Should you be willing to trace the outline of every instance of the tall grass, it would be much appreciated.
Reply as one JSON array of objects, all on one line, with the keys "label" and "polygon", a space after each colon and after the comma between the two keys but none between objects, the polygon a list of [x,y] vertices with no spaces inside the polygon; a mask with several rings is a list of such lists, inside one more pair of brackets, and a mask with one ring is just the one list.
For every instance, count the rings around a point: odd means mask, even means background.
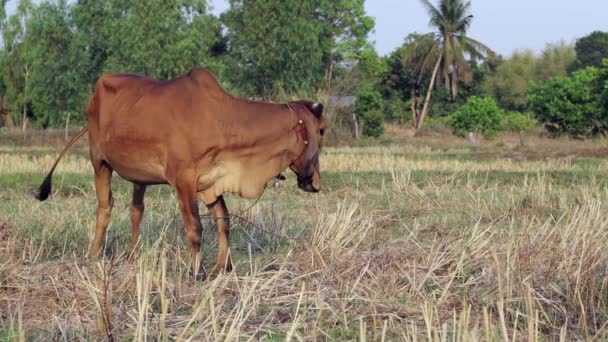
[{"label": "tall grass", "polygon": [[[176,201],[171,189],[151,188],[147,195],[140,245],[133,261],[128,261],[130,188],[118,179],[115,183],[115,205],[106,243],[105,258],[97,262],[84,259],[94,218],[95,198],[91,182],[82,177],[89,174],[86,158],[73,155],[58,173],[66,185],[57,187],[54,199],[44,203],[35,203],[24,184],[10,181],[0,192],[0,340],[89,340],[97,338],[119,340],[235,340],[436,341],[605,340],[608,311],[608,242],[607,189],[602,174],[605,161],[567,158],[553,160],[467,159],[467,152],[443,152],[425,146],[397,148],[330,149],[322,159],[324,191],[314,196],[298,191],[290,174],[284,188],[268,189],[258,204],[233,221],[231,252],[235,266],[234,272],[200,284],[189,277],[190,258]],[[0,174],[9,177],[32,172],[43,173],[50,158],[26,151],[0,153]],[[203,217],[205,227],[203,253],[206,266],[213,266],[217,245],[211,219]],[[228,207],[237,214],[252,203],[229,196]],[[70,182],[79,184],[78,190],[63,192]],[[342,176],[352,171],[373,172]]]}]

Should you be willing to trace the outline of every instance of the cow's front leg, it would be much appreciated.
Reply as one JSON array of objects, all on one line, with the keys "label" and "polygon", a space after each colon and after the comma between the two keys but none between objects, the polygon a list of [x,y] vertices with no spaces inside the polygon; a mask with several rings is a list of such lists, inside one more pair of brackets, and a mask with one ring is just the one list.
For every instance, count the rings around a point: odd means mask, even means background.
[{"label": "cow's front leg", "polygon": [[176,189],[181,209],[187,237],[191,251],[192,259],[192,272],[196,280],[204,281],[207,276],[200,254],[200,250],[202,239],[202,226],[199,215],[196,196],[196,191],[189,186],[177,184]]},{"label": "cow's front leg", "polygon": [[208,206],[215,220],[218,232],[219,250],[217,263],[210,275],[215,276],[219,274],[232,271],[232,264],[229,249],[229,239],[230,227],[229,214],[226,206],[223,197],[219,196],[217,200]]}]

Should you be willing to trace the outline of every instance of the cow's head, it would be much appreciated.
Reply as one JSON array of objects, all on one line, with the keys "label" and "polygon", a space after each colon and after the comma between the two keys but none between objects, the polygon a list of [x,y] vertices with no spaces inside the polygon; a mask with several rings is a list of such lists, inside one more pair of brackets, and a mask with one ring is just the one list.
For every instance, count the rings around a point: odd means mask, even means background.
[{"label": "cow's head", "polygon": [[290,102],[298,114],[297,116],[300,123],[296,127],[296,133],[299,135],[298,142],[305,145],[303,152],[293,161],[289,168],[297,175],[298,188],[308,192],[317,192],[321,189],[320,175],[319,156],[322,146],[323,137],[325,129],[325,123],[322,116],[323,108],[323,104],[307,101]]}]

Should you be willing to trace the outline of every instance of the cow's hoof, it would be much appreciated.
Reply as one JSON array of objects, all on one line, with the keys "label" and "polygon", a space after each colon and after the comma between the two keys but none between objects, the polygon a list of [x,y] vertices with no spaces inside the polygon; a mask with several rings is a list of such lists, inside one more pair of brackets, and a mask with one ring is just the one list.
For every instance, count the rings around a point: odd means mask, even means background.
[{"label": "cow's hoof", "polygon": [[201,282],[205,281],[208,277],[205,267],[201,263],[199,267],[198,272],[195,273],[191,267],[191,274],[195,280],[195,281],[199,281]]},{"label": "cow's hoof", "polygon": [[100,253],[96,255],[89,253],[88,258],[90,261],[95,262],[101,261],[103,259],[103,255]]},{"label": "cow's hoof", "polygon": [[228,263],[224,268],[224,265],[216,265],[210,275],[211,279],[215,279],[218,276],[222,274],[226,274],[227,273],[232,272],[233,268],[231,263]]}]

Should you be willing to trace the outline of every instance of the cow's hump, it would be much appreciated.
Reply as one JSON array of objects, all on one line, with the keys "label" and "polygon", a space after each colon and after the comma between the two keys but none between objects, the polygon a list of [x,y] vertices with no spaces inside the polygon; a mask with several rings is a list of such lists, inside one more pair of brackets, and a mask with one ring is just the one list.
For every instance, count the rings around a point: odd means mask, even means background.
[{"label": "cow's hump", "polygon": [[159,83],[159,81],[140,75],[136,74],[126,73],[116,73],[114,74],[106,74],[101,77],[97,82],[108,92],[115,93],[124,88],[139,88],[145,84],[155,84]]},{"label": "cow's hump", "polygon": [[226,93],[222,87],[215,76],[209,69],[205,68],[195,67],[187,74],[200,88],[204,88],[207,92],[212,91],[216,91],[220,93]]}]

